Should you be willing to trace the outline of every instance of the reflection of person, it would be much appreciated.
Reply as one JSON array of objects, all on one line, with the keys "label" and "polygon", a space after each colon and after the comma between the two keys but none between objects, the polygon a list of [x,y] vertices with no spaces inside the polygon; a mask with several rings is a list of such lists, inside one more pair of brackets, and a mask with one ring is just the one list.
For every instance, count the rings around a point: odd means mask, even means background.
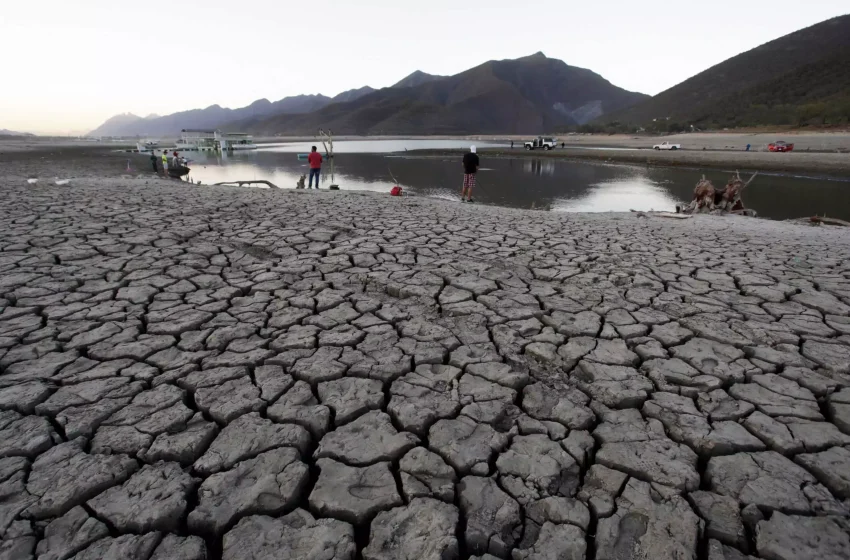
[{"label": "reflection of person", "polygon": [[462,201],[474,202],[472,198],[472,191],[475,185],[476,174],[480,165],[480,160],[476,153],[476,148],[473,144],[470,149],[470,152],[466,153],[463,158],[464,174],[461,202]]},{"label": "reflection of person", "polygon": [[317,151],[317,146],[312,146],[311,152],[308,156],[308,161],[310,165],[310,173],[309,177],[308,188],[312,188],[314,175],[316,180],[316,188],[319,189],[319,181],[323,159],[321,155]]}]

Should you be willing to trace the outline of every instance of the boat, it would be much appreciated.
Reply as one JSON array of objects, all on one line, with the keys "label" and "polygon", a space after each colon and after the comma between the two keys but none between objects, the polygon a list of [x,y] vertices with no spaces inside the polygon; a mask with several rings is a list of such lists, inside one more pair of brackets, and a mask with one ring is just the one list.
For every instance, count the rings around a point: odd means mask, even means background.
[{"label": "boat", "polygon": [[137,151],[141,153],[148,152],[152,152],[157,149],[159,149],[159,140],[153,140],[145,139],[137,142]]},{"label": "boat", "polygon": [[175,166],[168,166],[168,172],[169,176],[173,178],[180,178],[189,174],[191,170],[190,168],[184,165],[179,165]]}]

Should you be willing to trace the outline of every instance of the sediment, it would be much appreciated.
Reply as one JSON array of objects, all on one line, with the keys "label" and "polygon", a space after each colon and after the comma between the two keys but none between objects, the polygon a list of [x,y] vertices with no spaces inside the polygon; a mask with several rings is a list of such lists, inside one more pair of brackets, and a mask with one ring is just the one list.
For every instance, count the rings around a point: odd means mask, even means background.
[{"label": "sediment", "polygon": [[0,213],[0,558],[162,560],[305,558],[340,559],[702,559],[826,560],[850,557],[850,239],[844,230],[729,216],[696,216],[685,221],[617,214],[567,214],[464,205],[440,200],[350,192],[307,192],[194,186],[177,182],[114,177],[97,181],[80,179],[65,187],[0,180],[4,201]]}]

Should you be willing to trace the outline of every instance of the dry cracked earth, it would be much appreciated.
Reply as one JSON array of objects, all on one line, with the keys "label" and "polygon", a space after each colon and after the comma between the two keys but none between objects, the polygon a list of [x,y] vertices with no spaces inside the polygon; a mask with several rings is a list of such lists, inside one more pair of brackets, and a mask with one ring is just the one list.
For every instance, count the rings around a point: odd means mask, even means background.
[{"label": "dry cracked earth", "polygon": [[629,216],[552,214],[348,193],[312,193],[122,184],[110,186],[5,188],[0,224],[0,558],[6,560],[261,560],[284,559],[743,560],[846,560],[850,554],[850,243],[845,232],[745,219],[699,217],[685,222]]}]

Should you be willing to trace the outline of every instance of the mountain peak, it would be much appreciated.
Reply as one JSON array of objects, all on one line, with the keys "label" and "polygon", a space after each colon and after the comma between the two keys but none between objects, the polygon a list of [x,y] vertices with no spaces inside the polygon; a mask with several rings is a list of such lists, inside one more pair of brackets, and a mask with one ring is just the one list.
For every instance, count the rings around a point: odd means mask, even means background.
[{"label": "mountain peak", "polygon": [[540,62],[550,60],[541,50],[533,54],[523,57],[516,59],[516,61],[529,62]]},{"label": "mountain peak", "polygon": [[420,70],[416,70],[392,86],[392,88],[415,87],[427,83],[445,78],[447,76],[433,75],[424,72]]}]

